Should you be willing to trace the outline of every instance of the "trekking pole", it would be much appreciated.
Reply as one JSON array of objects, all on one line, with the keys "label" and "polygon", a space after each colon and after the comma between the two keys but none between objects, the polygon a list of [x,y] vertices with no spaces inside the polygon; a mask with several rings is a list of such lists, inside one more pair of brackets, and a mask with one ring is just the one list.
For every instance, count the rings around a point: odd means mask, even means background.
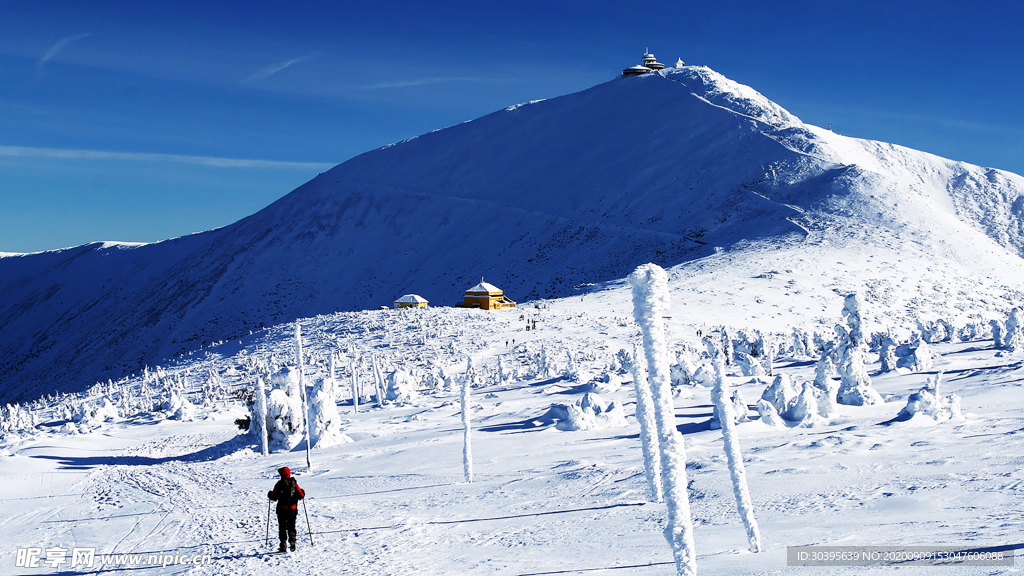
[{"label": "trekking pole", "polygon": [[267,516],[266,537],[266,541],[265,546],[269,546],[269,527],[271,507],[272,505],[271,501],[268,497],[268,512]]},{"label": "trekking pole", "polygon": [[306,500],[302,499],[304,512],[307,522],[307,531],[310,538],[311,546],[313,546],[313,542],[310,524],[309,521],[308,512],[304,501]]}]

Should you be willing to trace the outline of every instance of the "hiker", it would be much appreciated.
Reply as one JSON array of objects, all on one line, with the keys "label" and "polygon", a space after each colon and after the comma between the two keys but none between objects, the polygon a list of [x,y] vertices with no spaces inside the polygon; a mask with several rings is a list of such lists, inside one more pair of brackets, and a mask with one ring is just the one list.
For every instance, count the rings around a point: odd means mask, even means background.
[{"label": "hiker", "polygon": [[279,525],[280,552],[287,552],[286,541],[290,544],[291,552],[296,550],[296,531],[297,505],[298,501],[304,498],[304,492],[298,485],[296,480],[292,477],[288,467],[283,467],[278,470],[281,477],[272,491],[268,492],[268,498],[273,501],[277,501],[276,512]]}]

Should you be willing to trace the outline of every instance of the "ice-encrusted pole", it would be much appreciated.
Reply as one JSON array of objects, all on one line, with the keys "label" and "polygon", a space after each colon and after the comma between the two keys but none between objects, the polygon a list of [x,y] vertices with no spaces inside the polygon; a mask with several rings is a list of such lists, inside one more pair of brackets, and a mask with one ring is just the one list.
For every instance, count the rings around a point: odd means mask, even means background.
[{"label": "ice-encrusted pole", "polygon": [[462,382],[461,397],[461,416],[464,429],[464,439],[463,460],[465,481],[472,484],[473,478],[473,465],[471,443],[470,393],[473,376],[472,361],[469,360],[467,372]]},{"label": "ice-encrusted pole", "polygon": [[660,444],[660,455],[664,497],[667,507],[667,526],[663,534],[673,550],[678,576],[696,576],[695,548],[687,489],[687,478],[685,468],[685,446],[676,428],[671,392],[670,364],[663,319],[669,312],[668,276],[662,268],[654,264],[646,264],[637,268],[628,278],[632,288],[634,317],[641,330]]},{"label": "ice-encrusted pole", "polygon": [[297,365],[300,395],[303,403],[303,422],[306,445],[306,450],[307,468],[311,469],[308,407],[305,388],[303,364],[303,355],[300,324],[297,319],[295,329],[296,349]]},{"label": "ice-encrusted pole", "polygon": [[753,511],[752,503],[747,484],[744,465],[739,442],[735,429],[735,416],[725,376],[724,357],[722,353],[712,340],[705,338],[704,342],[711,357],[715,383],[710,395],[718,411],[724,442],[724,449],[729,469],[738,510],[746,529],[750,551],[754,553],[760,552],[761,546],[759,530]]},{"label": "ice-encrusted pole", "polygon": [[331,400],[335,402],[340,394],[337,388],[336,371],[336,358],[333,352],[330,355],[330,380]]},{"label": "ice-encrusted pole", "polygon": [[354,359],[350,362],[351,374],[351,388],[353,403],[353,413],[358,413],[359,409],[359,397],[356,366],[356,360]]},{"label": "ice-encrusted pole", "polygon": [[636,401],[636,418],[640,427],[641,444],[645,467],[645,474],[647,479],[649,491],[649,497],[652,502],[660,502],[664,501],[660,457],[660,444],[658,439],[651,391],[646,370],[641,361],[637,346],[634,344],[633,355],[628,366],[633,378]]},{"label": "ice-encrusted pole", "polygon": [[383,375],[379,367],[377,356],[375,355],[371,357],[374,379],[374,387],[377,407],[380,408],[383,406]]}]

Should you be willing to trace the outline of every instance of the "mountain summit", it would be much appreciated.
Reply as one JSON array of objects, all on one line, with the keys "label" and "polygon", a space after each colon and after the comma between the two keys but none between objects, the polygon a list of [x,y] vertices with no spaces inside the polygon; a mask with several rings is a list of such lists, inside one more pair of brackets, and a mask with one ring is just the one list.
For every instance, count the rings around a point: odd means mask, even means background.
[{"label": "mountain summit", "polygon": [[[223,228],[147,245],[99,243],[44,253],[0,257],[0,401],[34,397],[55,390],[80,389],[98,379],[114,378],[217,340],[237,338],[263,326],[333,311],[374,308],[412,291],[439,305],[459,303],[463,291],[483,275],[516,301],[572,295],[575,286],[622,279],[638,264],[652,261],[670,268],[744,253],[751,245],[781,251],[816,249],[807,265],[834,246],[862,254],[886,253],[963,278],[984,278],[999,270],[1020,274],[1024,241],[1024,177],[961,163],[893,145],[844,137],[804,123],[757,92],[704,67],[687,66],[620,78],[559,98],[516,105],[474,120],[362,154],[320,175],[259,212]],[[863,288],[871,268],[849,284]]]}]

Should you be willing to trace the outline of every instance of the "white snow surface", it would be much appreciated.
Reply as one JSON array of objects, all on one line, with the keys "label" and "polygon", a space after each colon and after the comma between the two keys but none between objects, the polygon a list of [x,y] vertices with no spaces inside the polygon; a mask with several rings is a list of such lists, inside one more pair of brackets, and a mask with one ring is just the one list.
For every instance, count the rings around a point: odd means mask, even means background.
[{"label": "white snow surface", "polygon": [[[238,575],[281,573],[382,574],[519,574],[600,569],[612,574],[669,574],[674,560],[663,537],[665,505],[648,502],[632,386],[602,396],[625,407],[629,427],[567,432],[535,417],[556,400],[582,399],[588,388],[554,378],[523,378],[498,385],[491,379],[498,359],[528,375],[542,345],[556,352],[572,351],[582,365],[602,366],[637,339],[637,327],[603,296],[547,301],[544,307],[494,313],[438,308],[416,316],[396,311],[344,313],[303,320],[307,349],[314,357],[337,351],[339,337],[355,350],[375,346],[414,372],[435,365],[454,366],[470,352],[481,383],[473,397],[474,482],[463,483],[461,417],[457,390],[424,392],[416,405],[353,410],[345,397],[337,403],[346,432],[355,442],[314,450],[314,470],[305,470],[303,447],[260,458],[254,441],[232,422],[248,413],[241,403],[198,409],[193,423],[168,419],[160,412],[120,418],[82,435],[61,434],[61,421],[46,416],[32,434],[8,433],[1,439],[0,476],[5,487],[0,533],[9,546],[0,552],[0,571],[13,571],[16,546],[96,546],[101,553],[210,553],[212,566],[170,566],[162,573]],[[991,341],[934,344],[936,368],[947,374],[942,393],[960,396],[964,420],[922,424],[918,419],[899,420],[908,398],[925,386],[926,374],[879,372],[878,362],[867,364],[874,385],[889,401],[877,406],[839,406],[835,423],[814,429],[767,427],[758,420],[737,424],[752,503],[765,551],[751,555],[735,503],[719,430],[709,430],[710,389],[694,388],[692,398],[675,399],[676,422],[686,441],[698,572],[712,575],[775,574],[786,570],[786,546],[806,544],[1014,546],[1024,522],[1024,492],[1017,478],[1022,462],[1016,433],[1024,420],[1024,354],[994,349]],[[280,466],[291,466],[305,490],[316,545],[310,547],[302,526],[297,554],[279,557],[264,546],[266,496]],[[224,378],[234,386],[249,384],[244,367],[252,357],[291,356],[294,325],[286,323],[240,349],[224,346],[181,368],[196,374],[236,367],[238,376]],[[804,360],[779,361],[774,369],[796,381],[812,380],[814,365]],[[764,386],[728,368],[729,386],[757,399]],[[1005,569],[901,569],[910,574],[1009,574]],[[698,344],[696,334],[675,321],[666,321],[670,341]],[[327,374],[329,363],[324,358],[307,363],[309,380]],[[801,568],[804,574],[850,574],[855,569]],[[522,332],[521,312],[537,319],[537,331]],[[834,294],[832,307],[838,317],[843,297]]]}]

